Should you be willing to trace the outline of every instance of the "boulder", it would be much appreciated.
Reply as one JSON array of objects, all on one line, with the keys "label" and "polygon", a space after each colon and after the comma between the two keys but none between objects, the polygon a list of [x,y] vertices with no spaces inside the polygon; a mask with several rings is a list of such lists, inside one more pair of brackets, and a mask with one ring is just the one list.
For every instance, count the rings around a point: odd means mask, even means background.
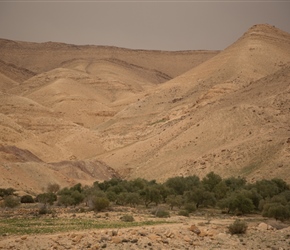
[{"label": "boulder", "polygon": [[269,230],[270,228],[271,227],[267,224],[263,222],[259,224],[257,228],[260,230]]},{"label": "boulder", "polygon": [[122,238],[120,237],[114,236],[116,237],[112,237],[112,241],[111,239],[112,243],[118,244],[122,242]]},{"label": "boulder", "polygon": [[189,229],[190,231],[195,233],[195,234],[199,235],[201,232],[199,228],[193,224],[193,226],[192,224],[190,228]]}]

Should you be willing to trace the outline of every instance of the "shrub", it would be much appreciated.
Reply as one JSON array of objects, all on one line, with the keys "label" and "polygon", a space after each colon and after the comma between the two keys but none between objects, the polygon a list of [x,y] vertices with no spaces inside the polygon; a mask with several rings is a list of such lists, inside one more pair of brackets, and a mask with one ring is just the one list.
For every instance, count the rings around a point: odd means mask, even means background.
[{"label": "shrub", "polygon": [[75,201],[74,200],[72,196],[68,195],[63,195],[59,197],[58,204],[60,205],[64,205],[65,207],[73,205]]},{"label": "shrub", "polygon": [[123,215],[120,219],[125,222],[133,222],[134,220],[133,216],[131,215],[125,214],[127,215]]},{"label": "shrub", "polygon": [[8,195],[10,196],[6,196],[4,199],[4,207],[13,208],[19,205],[20,205],[19,199],[16,197],[12,195]]},{"label": "shrub", "polygon": [[32,196],[30,195],[25,195],[21,197],[20,202],[23,203],[34,203],[34,200]]},{"label": "shrub", "polygon": [[247,227],[248,227],[246,222],[244,221],[242,221],[238,219],[236,221],[229,226],[229,232],[232,234],[242,234],[246,233]]},{"label": "shrub", "polygon": [[78,191],[76,190],[71,193],[71,197],[73,198],[73,205],[76,205],[81,203],[81,201],[82,203],[84,199],[84,195]]},{"label": "shrub", "polygon": [[180,211],[179,211],[178,215],[182,216],[189,217],[189,212],[186,210],[182,210]]},{"label": "shrub", "polygon": [[47,188],[47,192],[50,193],[55,193],[56,194],[60,189],[60,185],[55,183],[53,184],[49,183],[51,184],[48,184]]},{"label": "shrub", "polygon": [[167,210],[158,208],[151,213],[154,214],[156,217],[161,218],[166,218],[170,217],[170,214]]},{"label": "shrub", "polygon": [[39,209],[38,213],[41,215],[47,214],[51,212],[50,211],[47,206],[48,205],[44,205],[44,203]]},{"label": "shrub", "polygon": [[108,199],[103,197],[94,197],[92,200],[93,205],[93,209],[97,211],[101,211],[107,208],[108,208],[110,203]]},{"label": "shrub", "polygon": [[196,209],[196,204],[194,203],[186,203],[184,206],[185,210],[189,212],[187,213],[190,213],[195,212],[197,208]]},{"label": "shrub", "polygon": [[38,195],[37,195],[36,199],[37,201],[45,204],[49,204],[52,205],[55,200],[56,202],[57,198],[56,194],[52,193],[43,193]]},{"label": "shrub", "polygon": [[16,190],[12,188],[8,188],[6,189],[0,188],[0,197],[11,196],[9,195],[14,195],[14,193]]}]

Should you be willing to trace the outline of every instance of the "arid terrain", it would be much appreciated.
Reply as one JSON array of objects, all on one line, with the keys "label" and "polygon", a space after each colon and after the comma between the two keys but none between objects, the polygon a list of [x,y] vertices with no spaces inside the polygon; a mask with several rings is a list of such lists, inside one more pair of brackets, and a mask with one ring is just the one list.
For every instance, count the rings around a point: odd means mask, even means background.
[{"label": "arid terrain", "polygon": [[[290,184],[290,34],[270,25],[260,24],[250,28],[234,43],[222,51],[149,51],[90,45],[80,46],[53,42],[35,43],[0,39],[0,188],[13,188],[20,194],[35,195],[43,191],[50,184],[58,184],[61,188],[78,184],[91,185],[96,181],[108,180],[114,177],[131,180],[139,177],[162,182],[171,177],[196,175],[201,178],[213,171],[224,178],[232,176],[246,178],[249,183],[262,179],[281,178]],[[12,235],[6,234],[0,235],[0,249],[216,249],[286,249],[290,248],[289,225],[255,215],[241,218],[249,224],[246,235],[240,237],[228,234],[228,226],[237,218],[222,214],[209,216],[200,212],[190,217],[179,216],[173,213],[171,217],[161,221],[137,209],[127,209],[108,213],[85,213],[57,212],[57,218],[47,215],[47,220],[76,217],[97,221],[116,222],[125,213],[133,213],[136,222],[157,221],[157,225],[146,225],[124,228],[76,230],[37,235],[29,234]],[[2,217],[7,212],[9,216],[25,218],[26,209],[2,210]],[[193,225],[201,231],[197,235]]]},{"label": "arid terrain", "polygon": [[[94,250],[101,249],[129,249],[133,250],[142,249],[152,249],[156,250],[169,249],[194,249],[198,250],[217,249],[250,249],[254,250],[259,249],[285,250],[290,248],[290,229],[289,225],[278,221],[266,219],[256,215],[239,217],[239,219],[247,222],[248,226],[246,234],[238,235],[233,235],[229,234],[228,226],[238,217],[219,214],[212,214],[206,211],[199,212],[189,218],[172,214],[170,218],[156,218],[149,213],[141,209],[124,208],[108,213],[98,213],[90,212],[82,213],[70,211],[58,211],[57,217],[53,217],[49,214],[41,219],[31,217],[32,209],[27,210],[26,221],[24,222],[16,211],[14,217],[24,223],[28,222],[38,233],[34,234],[28,233],[29,227],[26,233],[13,235],[5,232],[0,238],[0,249],[36,249],[90,249]],[[119,218],[128,213],[133,215],[134,219],[134,225],[128,222],[122,223]],[[85,223],[95,224],[97,228],[81,229]],[[40,233],[43,229],[49,229],[55,233]],[[2,222],[2,232],[6,224]],[[69,230],[68,227],[75,227]],[[19,221],[15,225],[20,225]]]},{"label": "arid terrain", "polygon": [[32,43],[0,39],[0,131],[0,187],[12,187],[28,193],[35,193],[52,182],[67,186],[77,183],[90,184],[96,180],[105,180],[115,176],[129,179],[140,177],[162,181],[173,176],[186,176],[195,174],[201,177],[212,171],[225,177],[233,175],[245,177],[250,180],[279,177],[289,182],[290,136],[289,117],[290,101],[290,34],[269,25],[254,25],[233,44],[222,51],[181,51],[175,52],[134,50],[93,45],[81,46],[50,42],[44,43]]}]

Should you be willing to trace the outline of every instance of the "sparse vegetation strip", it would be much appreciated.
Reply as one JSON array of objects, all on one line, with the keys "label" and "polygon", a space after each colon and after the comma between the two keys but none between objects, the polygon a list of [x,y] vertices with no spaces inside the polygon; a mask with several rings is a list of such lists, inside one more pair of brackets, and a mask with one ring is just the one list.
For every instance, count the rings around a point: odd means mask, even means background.
[{"label": "sparse vegetation strip", "polygon": [[0,235],[12,235],[49,234],[61,232],[78,231],[86,230],[91,229],[96,229],[123,228],[130,227],[145,226],[169,223],[165,221],[152,221],[150,220],[142,222],[128,221],[100,221],[96,219],[72,218],[44,218],[40,217],[38,218],[16,218],[0,219]]},{"label": "sparse vegetation strip", "polygon": [[[91,186],[84,186],[77,184],[71,187],[60,188],[57,184],[50,184],[45,192],[34,197],[27,195],[19,197],[15,194],[16,190],[11,188],[5,189],[0,189],[0,194],[3,213],[12,210],[12,218],[5,218],[0,221],[1,225],[0,233],[49,233],[66,230],[77,230],[108,227],[122,227],[161,223],[150,221],[150,218],[169,218],[174,209],[178,215],[187,217],[203,209],[220,209],[221,214],[242,215],[254,213],[286,222],[290,217],[290,186],[281,179],[261,180],[248,184],[244,178],[232,177],[223,179],[213,172],[209,172],[202,180],[198,176],[178,177],[173,177],[162,183],[158,183],[154,180],[149,181],[144,179],[124,180],[115,178],[102,182],[96,182]],[[118,221],[103,222],[93,219],[76,218],[68,219],[57,219],[60,208],[81,212],[93,212],[97,214],[104,211],[108,214],[115,209],[122,208],[123,210],[136,209],[149,215],[148,221],[140,222],[136,221],[127,211]],[[30,218],[15,218],[15,212],[21,203],[39,203],[30,205],[37,208],[29,214]],[[237,227],[244,226],[239,222],[233,226],[233,233]],[[41,219],[42,215],[47,215],[46,219]]]}]

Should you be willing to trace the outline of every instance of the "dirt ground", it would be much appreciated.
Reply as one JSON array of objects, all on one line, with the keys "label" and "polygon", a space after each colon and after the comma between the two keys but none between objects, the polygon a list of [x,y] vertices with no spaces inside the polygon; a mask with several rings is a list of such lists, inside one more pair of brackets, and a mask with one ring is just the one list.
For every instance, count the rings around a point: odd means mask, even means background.
[{"label": "dirt ground", "polygon": [[[75,249],[185,249],[260,249],[283,250],[290,249],[290,224],[268,219],[255,215],[239,217],[221,214],[214,214],[202,211],[197,212],[189,217],[178,216],[176,211],[171,212],[170,218],[156,218],[148,211],[129,208],[122,208],[114,211],[97,213],[91,212],[76,213],[65,211],[58,211],[56,220],[61,219],[77,218],[96,220],[100,222],[115,222],[120,221],[120,217],[125,214],[131,214],[136,222],[153,221],[160,221],[161,224],[150,226],[144,226],[116,228],[109,228],[81,230],[76,230],[58,233],[46,234],[13,235],[6,233],[0,236],[0,249]],[[227,227],[238,218],[247,222],[248,228],[245,234],[241,235],[231,235]],[[53,217],[52,215],[44,215],[43,220]],[[2,218],[5,213],[2,211]]]}]

